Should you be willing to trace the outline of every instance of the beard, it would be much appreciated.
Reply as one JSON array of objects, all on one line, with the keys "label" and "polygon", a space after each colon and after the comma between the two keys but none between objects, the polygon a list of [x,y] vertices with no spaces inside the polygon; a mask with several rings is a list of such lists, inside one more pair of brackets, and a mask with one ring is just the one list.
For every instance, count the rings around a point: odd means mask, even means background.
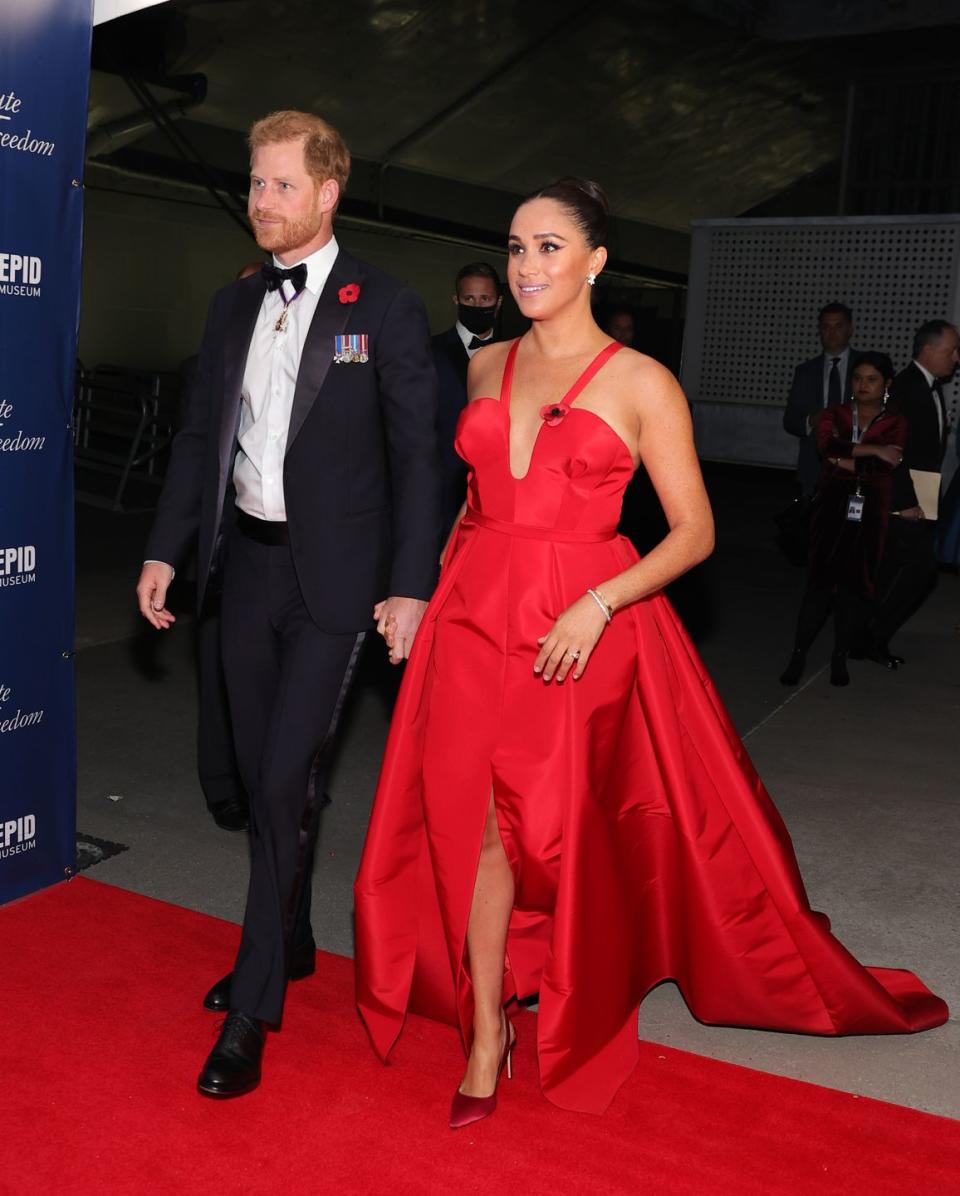
[{"label": "beard", "polygon": [[[288,253],[309,243],[322,228],[322,215],[308,216],[295,220],[285,219],[277,213],[265,211],[252,215],[251,221],[256,241],[260,248],[278,255]],[[277,222],[267,225],[260,225],[257,216]]]}]

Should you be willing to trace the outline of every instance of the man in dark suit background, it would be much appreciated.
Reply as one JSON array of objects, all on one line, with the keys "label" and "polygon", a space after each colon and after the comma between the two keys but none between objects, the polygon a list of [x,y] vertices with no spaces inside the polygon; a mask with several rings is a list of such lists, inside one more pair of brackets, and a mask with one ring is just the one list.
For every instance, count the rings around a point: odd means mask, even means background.
[{"label": "man in dark suit background", "polygon": [[798,365],[795,370],[783,419],[784,430],[799,439],[798,464],[798,479],[802,495],[812,496],[820,471],[820,461],[816,450],[815,425],[819,413],[827,407],[849,402],[851,391],[851,373],[856,360],[856,350],[851,347],[853,320],[851,309],[842,303],[832,302],[822,308],[818,317],[818,330],[823,353]]},{"label": "man in dark suit background", "polygon": [[186,423],[176,438],[137,590],[141,613],[159,630],[173,624],[165,599],[175,571],[198,536],[198,605],[215,573],[223,571],[222,650],[240,772],[250,797],[253,835],[250,879],[239,953],[232,973],[212,989],[205,1004],[230,1010],[197,1083],[201,1093],[221,1097],[238,1096],[259,1084],[265,1025],[280,1023],[287,980],[315,970],[309,886],[324,762],[364,636],[375,620],[395,664],[406,658],[434,585],[439,551],[439,481],[436,457],[436,382],[423,303],[410,289],[338,248],[332,221],[349,174],[350,154],[336,130],[312,114],[279,111],[251,128],[250,218],[260,247],[273,252],[273,265],[218,292],[212,300]]},{"label": "man in dark suit background", "polygon": [[941,474],[949,430],[948,418],[941,385],[951,377],[960,361],[960,336],[956,327],[943,319],[926,321],[914,335],[911,363],[895,378],[890,391],[890,406],[907,418],[908,435],[902,464],[894,471],[890,522],[884,567],[884,586],[874,622],[874,640],[866,654],[893,669],[904,659],[889,652],[889,639],[923,601],[936,583],[937,571],[935,548],[937,520],[924,518],[910,470]]},{"label": "man in dark suit background", "polygon": [[439,385],[438,433],[442,478],[442,510],[444,533],[449,530],[465,499],[466,467],[453,448],[458,418],[467,401],[466,376],[470,358],[482,348],[496,340],[495,329],[502,302],[502,285],[496,270],[486,262],[474,262],[463,266],[457,273],[453,301],[457,311],[455,326],[431,338]]}]

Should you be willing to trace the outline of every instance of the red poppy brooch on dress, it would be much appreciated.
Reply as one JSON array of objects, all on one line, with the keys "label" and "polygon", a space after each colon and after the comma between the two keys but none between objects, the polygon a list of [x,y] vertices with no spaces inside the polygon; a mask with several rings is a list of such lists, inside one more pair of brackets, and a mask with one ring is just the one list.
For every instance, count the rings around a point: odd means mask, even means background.
[{"label": "red poppy brooch on dress", "polygon": [[340,304],[351,304],[357,301],[361,293],[361,289],[358,283],[350,283],[340,288],[338,294]]},{"label": "red poppy brooch on dress", "polygon": [[563,403],[557,404],[549,404],[541,408],[540,415],[541,417],[549,427],[556,427],[568,413],[570,409],[567,405]]}]

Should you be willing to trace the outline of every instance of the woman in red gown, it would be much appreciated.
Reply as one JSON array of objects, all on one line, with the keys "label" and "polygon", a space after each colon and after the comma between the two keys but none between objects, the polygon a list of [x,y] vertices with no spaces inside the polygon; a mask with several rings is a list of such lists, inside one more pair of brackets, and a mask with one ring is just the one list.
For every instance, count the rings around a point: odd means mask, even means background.
[{"label": "woman in red gown", "polygon": [[[543,1092],[562,1108],[601,1112],[637,1063],[637,1009],[646,992],[665,978],[676,980],[693,1014],[703,1022],[830,1035],[919,1031],[944,1022],[947,1007],[908,971],[862,967],[831,934],[827,918],[810,910],[787,831],[748,758],[704,669],[662,590],[666,584],[709,555],[713,544],[712,517],[696,459],[687,402],[669,371],[602,334],[590,314],[590,287],[604,266],[605,198],[594,184],[564,179],[523,202],[511,223],[508,273],[512,294],[533,328],[519,340],[485,349],[470,362],[468,404],[458,425],[457,450],[469,466],[468,501],[448,544],[439,585],[417,634],[396,708],[355,893],[358,1006],[378,1054],[386,1060],[409,1009],[457,1025],[469,1059],[450,1114],[454,1128],[492,1112],[498,1078],[516,1034],[504,1011],[516,1000],[539,994],[536,1049]],[[644,560],[616,530],[623,492],[641,458],[660,497],[671,531]]]}]

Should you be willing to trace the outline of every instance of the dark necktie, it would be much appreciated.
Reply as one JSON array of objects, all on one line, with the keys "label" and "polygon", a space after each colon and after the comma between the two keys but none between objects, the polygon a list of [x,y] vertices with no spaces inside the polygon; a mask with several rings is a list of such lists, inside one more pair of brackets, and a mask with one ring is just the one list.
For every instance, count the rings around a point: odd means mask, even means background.
[{"label": "dark necktie", "polygon": [[467,346],[468,351],[470,351],[484,347],[492,342],[490,339],[484,340],[474,336]]},{"label": "dark necktie", "polygon": [[293,267],[282,269],[270,264],[263,264],[262,269],[262,274],[268,291],[272,292],[279,289],[284,281],[290,281],[295,289],[295,294],[299,294],[305,287],[307,278],[307,266],[304,262]]},{"label": "dark necktie", "polygon": [[839,368],[840,357],[831,357],[832,362],[828,378],[827,397],[827,407],[836,407],[841,405],[842,397],[841,382]]}]

